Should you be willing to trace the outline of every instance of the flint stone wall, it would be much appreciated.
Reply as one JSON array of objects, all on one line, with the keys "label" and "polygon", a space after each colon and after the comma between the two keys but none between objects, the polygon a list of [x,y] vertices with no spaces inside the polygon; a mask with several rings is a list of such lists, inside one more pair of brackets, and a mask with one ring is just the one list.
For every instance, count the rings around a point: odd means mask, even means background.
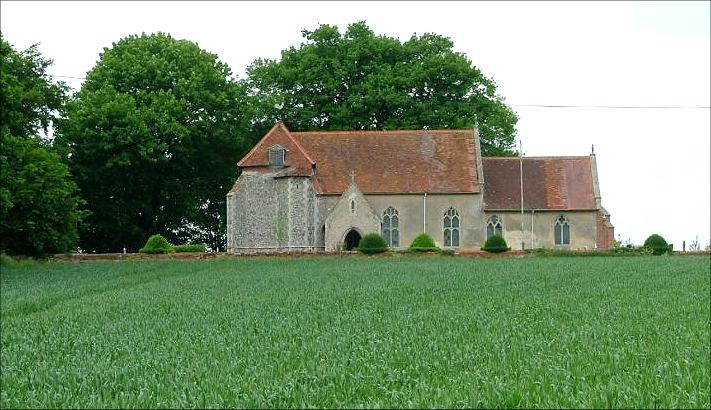
[{"label": "flint stone wall", "polygon": [[228,253],[291,251],[304,251],[323,250],[323,245],[317,245],[318,235],[315,228],[320,220],[314,191],[310,179],[306,177],[297,177],[275,178],[273,173],[244,172],[240,176],[235,188],[227,194]]}]

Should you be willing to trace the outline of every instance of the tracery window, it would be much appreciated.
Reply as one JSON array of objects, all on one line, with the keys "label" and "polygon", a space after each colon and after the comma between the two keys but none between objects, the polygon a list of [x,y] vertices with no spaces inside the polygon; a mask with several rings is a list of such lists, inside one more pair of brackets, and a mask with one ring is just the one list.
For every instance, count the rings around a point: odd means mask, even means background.
[{"label": "tracery window", "polygon": [[381,226],[381,233],[383,238],[389,247],[399,247],[399,215],[397,210],[391,206],[386,209],[383,214]]},{"label": "tracery window", "polygon": [[498,216],[494,215],[488,219],[487,224],[487,239],[495,235],[503,236],[503,232],[501,219]]},{"label": "tracery window", "polygon": [[565,216],[562,215],[555,219],[554,228],[554,237],[556,245],[570,245],[570,226],[568,221]]},{"label": "tracery window", "polygon": [[460,229],[460,219],[459,212],[455,208],[451,207],[445,212],[443,221],[444,247],[459,247]]}]

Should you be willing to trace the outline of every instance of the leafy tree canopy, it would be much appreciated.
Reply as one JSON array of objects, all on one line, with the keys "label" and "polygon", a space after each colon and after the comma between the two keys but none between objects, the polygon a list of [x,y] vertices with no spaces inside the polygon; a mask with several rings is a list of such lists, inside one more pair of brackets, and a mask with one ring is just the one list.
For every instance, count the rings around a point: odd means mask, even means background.
[{"label": "leafy tree canopy", "polygon": [[125,37],[102,52],[95,67],[89,72],[82,88],[67,106],[67,118],[60,123],[57,140],[65,147],[69,163],[92,213],[88,219],[89,228],[82,236],[81,244],[85,249],[99,251],[138,250],[151,233],[159,232],[173,242],[206,242],[214,248],[224,248],[226,226],[224,215],[226,194],[236,176],[235,161],[246,152],[246,144],[242,136],[249,127],[249,115],[244,112],[244,87],[232,79],[229,67],[193,42],[175,39],[165,33]]},{"label": "leafy tree canopy", "polygon": [[26,50],[18,52],[7,42],[0,32],[0,53],[2,57],[0,63],[0,86],[2,90],[0,94],[0,125],[11,135],[25,138],[38,136],[39,129],[43,129],[46,133],[49,126],[56,118],[64,104],[68,88],[64,83],[53,84],[46,71],[53,61],[41,56],[37,43]]},{"label": "leafy tree canopy", "polygon": [[53,152],[49,140],[40,138],[40,128],[46,132],[62,109],[67,88],[63,83],[53,84],[46,71],[53,61],[42,57],[35,45],[22,52],[17,51],[0,35],[0,250],[13,254],[38,256],[72,250],[76,244],[78,227],[85,213],[78,209],[82,202],[76,195],[77,188],[60,156]]},{"label": "leafy tree canopy", "polygon": [[77,209],[83,203],[76,195],[77,186],[72,180],[66,165],[61,162],[60,156],[44,147],[37,140],[11,137],[2,130],[2,185],[8,202],[4,202],[0,216],[0,249],[8,253],[32,256],[40,256],[74,250],[78,237],[78,227],[85,213]]},{"label": "leafy tree canopy", "polygon": [[404,43],[390,37],[375,34],[363,21],[349,25],[345,34],[340,34],[336,26],[322,25],[313,31],[302,31],[306,43],[282,51],[281,60],[257,59],[248,69],[250,91],[258,100],[256,121],[264,130],[279,119],[295,130],[469,128],[477,124],[480,130],[483,155],[513,155],[517,116],[497,93],[494,81],[484,76],[465,55],[454,51],[451,39],[434,34],[414,35]]}]

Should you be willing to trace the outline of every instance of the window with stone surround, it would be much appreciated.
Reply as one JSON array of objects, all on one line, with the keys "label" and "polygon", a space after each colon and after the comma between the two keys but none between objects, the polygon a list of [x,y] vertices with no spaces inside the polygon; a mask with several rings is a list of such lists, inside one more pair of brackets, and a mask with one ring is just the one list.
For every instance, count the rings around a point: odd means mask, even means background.
[{"label": "window with stone surround", "polygon": [[390,247],[399,247],[399,213],[394,207],[390,206],[384,211],[382,219],[381,228],[382,236],[386,243]]},{"label": "window with stone surround", "polygon": [[495,235],[503,236],[503,232],[502,223],[501,219],[495,214],[488,219],[487,224],[487,239]]},{"label": "window with stone surround", "polygon": [[447,247],[459,247],[460,229],[460,219],[459,212],[455,208],[451,207],[444,214],[443,224],[444,246]]},{"label": "window with stone surround", "polygon": [[565,216],[562,215],[555,219],[554,228],[554,237],[556,245],[570,245],[570,226],[568,221]]}]

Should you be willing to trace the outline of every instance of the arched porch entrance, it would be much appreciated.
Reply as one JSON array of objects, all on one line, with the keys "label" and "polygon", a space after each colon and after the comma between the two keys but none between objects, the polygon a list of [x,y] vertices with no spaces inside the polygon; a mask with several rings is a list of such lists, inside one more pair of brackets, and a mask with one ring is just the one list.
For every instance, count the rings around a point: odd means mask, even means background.
[{"label": "arched porch entrance", "polygon": [[346,235],[344,239],[344,250],[349,251],[355,249],[358,245],[361,239],[361,235],[355,229],[351,229]]}]

